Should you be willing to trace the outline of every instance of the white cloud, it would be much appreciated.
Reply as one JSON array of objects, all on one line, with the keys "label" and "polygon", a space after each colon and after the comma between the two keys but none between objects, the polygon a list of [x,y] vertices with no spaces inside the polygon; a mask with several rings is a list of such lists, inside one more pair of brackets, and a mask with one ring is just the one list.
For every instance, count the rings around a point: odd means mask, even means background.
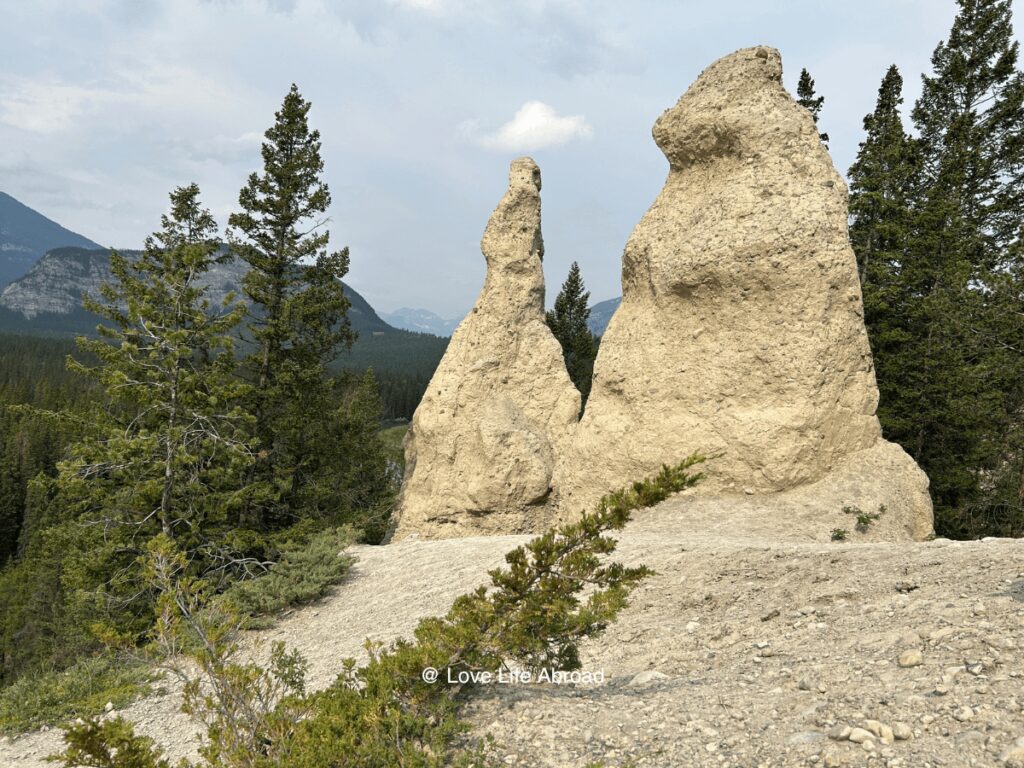
[{"label": "white cloud", "polygon": [[529,151],[562,145],[572,140],[591,138],[593,130],[583,115],[559,116],[553,107],[540,101],[529,101],[522,106],[511,120],[492,133],[481,133],[478,121],[467,121],[460,126],[460,131],[469,138],[489,149],[512,152]]},{"label": "white cloud", "polygon": [[109,102],[109,94],[101,90],[91,88],[46,81],[35,82],[24,79],[10,78],[0,82],[0,122],[28,132],[45,133],[55,133],[74,127],[77,119],[83,111],[94,108],[100,108]]}]

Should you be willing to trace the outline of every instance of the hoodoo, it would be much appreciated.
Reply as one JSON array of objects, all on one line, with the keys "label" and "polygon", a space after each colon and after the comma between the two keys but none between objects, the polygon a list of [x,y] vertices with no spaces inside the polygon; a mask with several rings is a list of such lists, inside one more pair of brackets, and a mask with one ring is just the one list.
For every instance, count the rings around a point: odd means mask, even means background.
[{"label": "hoodoo", "polygon": [[482,243],[489,267],[485,287],[470,316],[460,326],[414,418],[407,445],[407,471],[396,536],[440,537],[535,531],[590,510],[602,495],[697,451],[713,457],[692,496],[704,519],[747,520],[805,528],[814,539],[850,522],[843,508],[879,515],[870,537],[894,540],[926,537],[933,529],[927,477],[900,447],[883,439],[876,413],[878,396],[855,259],[847,234],[847,192],[808,112],[783,89],[781,55],[767,46],[740,50],[712,64],[654,126],[654,139],[670,163],[663,190],[636,227],[625,248],[622,267],[623,300],[603,336],[585,414],[578,422],[579,396],[568,377],[557,342],[544,324],[539,170],[528,158],[513,162],[509,190],[492,217]]},{"label": "hoodoo", "polygon": [[489,220],[481,245],[487,264],[486,283],[473,309],[456,331],[415,415],[406,442],[406,475],[397,518],[396,540],[415,534],[435,538],[478,534],[527,532],[539,529],[548,518],[555,462],[564,452],[569,430],[576,422],[581,400],[567,373],[559,345],[544,322],[543,240],[541,234],[540,171],[533,159],[519,158],[511,164],[508,190]]},{"label": "hoodoo", "polygon": [[[769,47],[740,50],[713,63],[654,125],[653,137],[670,164],[663,190],[631,234],[623,256],[623,300],[602,339],[586,413],[556,475],[564,516],[589,507],[601,494],[696,450],[715,455],[699,493],[775,494],[817,483],[838,483],[849,498],[822,498],[822,505],[885,504],[892,535],[922,537],[932,530],[926,477],[902,449],[883,440],[875,413],[878,397],[854,256],[847,234],[847,190],[821,141],[811,116],[783,89],[781,55]],[[868,485],[844,483],[843,476],[864,472]]]}]

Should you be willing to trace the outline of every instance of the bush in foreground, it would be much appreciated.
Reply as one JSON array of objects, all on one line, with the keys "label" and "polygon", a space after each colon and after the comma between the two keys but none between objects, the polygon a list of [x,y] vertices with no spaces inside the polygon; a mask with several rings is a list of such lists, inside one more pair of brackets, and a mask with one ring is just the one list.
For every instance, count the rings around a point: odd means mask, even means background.
[{"label": "bush in foreground", "polygon": [[155,677],[147,665],[110,654],[95,657],[83,658],[66,670],[46,672],[24,676],[0,692],[0,733],[16,733],[62,722],[74,717],[92,715],[102,711],[108,702],[117,707],[122,707],[145,692]]},{"label": "bush in foreground", "polygon": [[[580,669],[579,642],[600,635],[626,605],[630,592],[652,572],[644,566],[630,568],[606,559],[617,545],[607,532],[622,529],[636,509],[649,507],[696,483],[702,475],[689,471],[705,459],[696,454],[673,467],[664,467],[659,475],[603,498],[597,510],[577,522],[553,529],[506,555],[507,567],[490,571],[491,583],[457,598],[446,616],[421,620],[411,641],[400,640],[388,645],[366,643],[370,661],[360,668],[354,659],[347,659],[337,680],[329,689],[308,696],[304,691],[304,660],[276,644],[269,667],[237,660],[237,623],[204,609],[205,585],[187,576],[187,561],[166,538],[150,546],[147,573],[162,599],[154,638],[169,654],[188,646],[204,677],[192,677],[186,685],[184,709],[207,727],[201,766],[235,768],[409,767],[436,768],[485,760],[483,744],[463,750],[455,745],[467,727],[458,718],[459,697],[467,685],[457,682],[459,671],[496,672],[514,664],[528,671]],[[108,768],[163,768],[168,765],[157,745],[134,736],[130,725],[119,718],[103,722],[94,719],[66,730],[67,749],[58,759],[64,766],[93,765]],[[436,683],[423,681],[427,667],[439,671]]]}]

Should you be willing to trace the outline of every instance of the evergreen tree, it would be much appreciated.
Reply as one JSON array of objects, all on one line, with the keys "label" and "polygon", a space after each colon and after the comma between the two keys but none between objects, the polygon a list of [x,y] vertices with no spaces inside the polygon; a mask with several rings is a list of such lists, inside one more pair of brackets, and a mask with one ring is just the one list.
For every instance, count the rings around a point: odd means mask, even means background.
[{"label": "evergreen tree", "polygon": [[210,306],[202,280],[213,265],[227,257],[215,238],[216,226],[208,211],[200,207],[198,186],[192,185],[171,192],[171,213],[163,217],[161,231],[148,238],[143,253],[132,262],[114,252],[111,256],[112,282],[101,287],[104,303],[87,297],[85,307],[112,324],[99,326],[100,338],[79,338],[79,347],[100,362],[90,366],[69,358],[69,367],[99,382],[105,402],[91,413],[86,436],[72,447],[69,459],[61,463],[50,490],[60,519],[76,530],[65,549],[62,579],[69,593],[95,596],[94,609],[117,625],[134,626],[145,610],[136,561],[146,541],[161,532],[195,557],[197,568],[224,568],[234,557],[220,545],[226,514],[237,503],[238,489],[252,453],[247,442],[250,417],[238,406],[247,387],[236,378],[231,332],[243,317],[230,295],[220,307]]},{"label": "evergreen tree", "polygon": [[[1017,67],[1019,44],[1013,40],[1011,3],[1007,0],[958,0],[960,8],[948,40],[939,44],[932,57],[933,75],[923,77],[922,94],[913,111],[923,157],[923,186],[913,262],[921,296],[920,361],[911,368],[932,387],[920,413],[916,450],[933,469],[933,489],[947,533],[969,533],[963,523],[997,509],[1009,516],[996,526],[1008,523],[1024,532],[1024,489],[1019,484],[1022,453],[1010,443],[1024,415],[1024,268],[1021,239],[1024,216],[1024,77]],[[1019,479],[1015,493],[1001,498],[994,493],[1007,470]]]},{"label": "evergreen tree", "polygon": [[[797,91],[797,102],[802,106],[810,111],[816,125],[818,124],[819,116],[825,100],[824,96],[817,96],[815,90],[815,84],[807,69],[805,68],[801,70]],[[828,148],[829,137],[827,133],[819,133],[821,140]]]},{"label": "evergreen tree", "polygon": [[910,323],[915,292],[905,279],[909,276],[908,251],[914,232],[914,210],[920,173],[914,141],[905,133],[900,111],[903,80],[894,64],[889,68],[880,86],[875,110],[864,118],[865,138],[849,171],[850,191],[850,239],[855,251],[862,288],[865,319],[873,351],[880,394],[879,416],[887,435],[895,439],[907,439],[913,423],[905,417],[913,410],[903,401],[912,395],[904,378],[908,343],[913,333]]},{"label": "evergreen tree", "polygon": [[231,242],[234,250],[250,267],[242,288],[252,306],[248,326],[256,350],[248,360],[254,382],[253,408],[261,450],[250,482],[250,503],[241,522],[255,527],[280,525],[309,510],[309,495],[333,468],[326,461],[325,441],[330,431],[328,422],[338,394],[326,374],[326,365],[356,339],[347,319],[348,306],[341,283],[349,264],[348,248],[329,253],[325,214],[332,199],[323,179],[319,132],[308,128],[309,105],[293,84],[262,144],[263,173],[253,173],[238,197],[242,211],[231,215],[229,225],[238,231]]},{"label": "evergreen tree", "polygon": [[981,532],[1024,532],[1024,446],[1020,441],[1024,404],[1024,276],[1021,240],[1024,155],[1024,79],[1017,68],[1018,46],[1012,36],[1009,0],[958,0],[960,8],[948,40],[939,44],[932,57],[933,73],[923,78],[922,94],[912,113],[919,137],[912,142],[900,139],[894,116],[895,78],[888,75],[857,164],[851,169],[853,221],[851,231],[865,283],[865,301],[881,392],[880,412],[887,435],[901,443],[929,474],[939,532],[956,537]]},{"label": "evergreen tree", "polygon": [[[0,568],[15,555],[20,531],[24,516],[24,482],[17,459],[12,450],[13,446],[0,444]],[[4,414],[0,411],[0,426],[5,426]]]},{"label": "evergreen tree", "polygon": [[546,321],[553,334],[561,345],[566,366],[572,381],[580,392],[584,405],[589,395],[594,363],[599,341],[590,331],[587,324],[590,313],[588,305],[590,294],[586,291],[577,262],[573,262],[567,277],[555,301],[553,310],[546,313]]},{"label": "evergreen tree", "polygon": [[377,380],[371,368],[361,375],[344,374],[340,383],[343,395],[332,416],[327,444],[330,451],[329,462],[334,468],[320,487],[321,494],[318,517],[333,524],[346,523],[356,525],[363,533],[364,540],[377,544],[386,534],[395,495],[401,482],[401,476],[389,461],[387,449],[380,435],[382,404]]}]

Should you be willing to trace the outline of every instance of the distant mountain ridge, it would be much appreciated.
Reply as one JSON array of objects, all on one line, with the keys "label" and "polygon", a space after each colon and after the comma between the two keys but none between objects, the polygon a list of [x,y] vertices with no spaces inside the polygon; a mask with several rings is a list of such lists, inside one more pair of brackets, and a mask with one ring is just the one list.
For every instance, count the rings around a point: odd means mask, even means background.
[{"label": "distant mountain ridge", "polygon": [[418,308],[403,308],[383,314],[384,320],[395,327],[415,332],[426,333],[444,337],[450,337],[463,318],[453,319],[445,319],[430,310]]},{"label": "distant mountain ridge", "polygon": [[600,302],[590,307],[590,314],[587,324],[590,332],[598,336],[603,335],[612,316],[621,303],[622,297],[619,297]]},{"label": "distant mountain ridge", "polygon": [[65,228],[5,193],[0,191],[0,288],[25,275],[38,260],[47,252],[63,246],[70,246],[98,250],[101,246],[89,239]]},{"label": "distant mountain ridge", "polygon": [[[111,279],[109,250],[66,247],[49,251],[30,268],[27,273],[6,286],[0,294],[0,329],[6,330],[55,334],[92,333],[99,319],[82,308],[82,295],[98,296],[101,284]],[[219,304],[230,291],[238,291],[248,266],[237,259],[214,266],[203,279],[211,303]],[[348,314],[351,325],[357,332],[373,334],[394,331],[361,295],[343,282],[343,287],[350,304]],[[140,252],[123,250],[121,254],[131,258]]]},{"label": "distant mountain ridge", "polygon": [[[462,318],[447,320],[430,310],[419,308],[403,308],[381,314],[382,318],[393,327],[415,332],[431,334],[444,337],[450,337],[461,322]],[[597,303],[590,307],[590,314],[587,324],[592,333],[599,336],[603,335],[612,316],[622,301],[621,296]]]}]

